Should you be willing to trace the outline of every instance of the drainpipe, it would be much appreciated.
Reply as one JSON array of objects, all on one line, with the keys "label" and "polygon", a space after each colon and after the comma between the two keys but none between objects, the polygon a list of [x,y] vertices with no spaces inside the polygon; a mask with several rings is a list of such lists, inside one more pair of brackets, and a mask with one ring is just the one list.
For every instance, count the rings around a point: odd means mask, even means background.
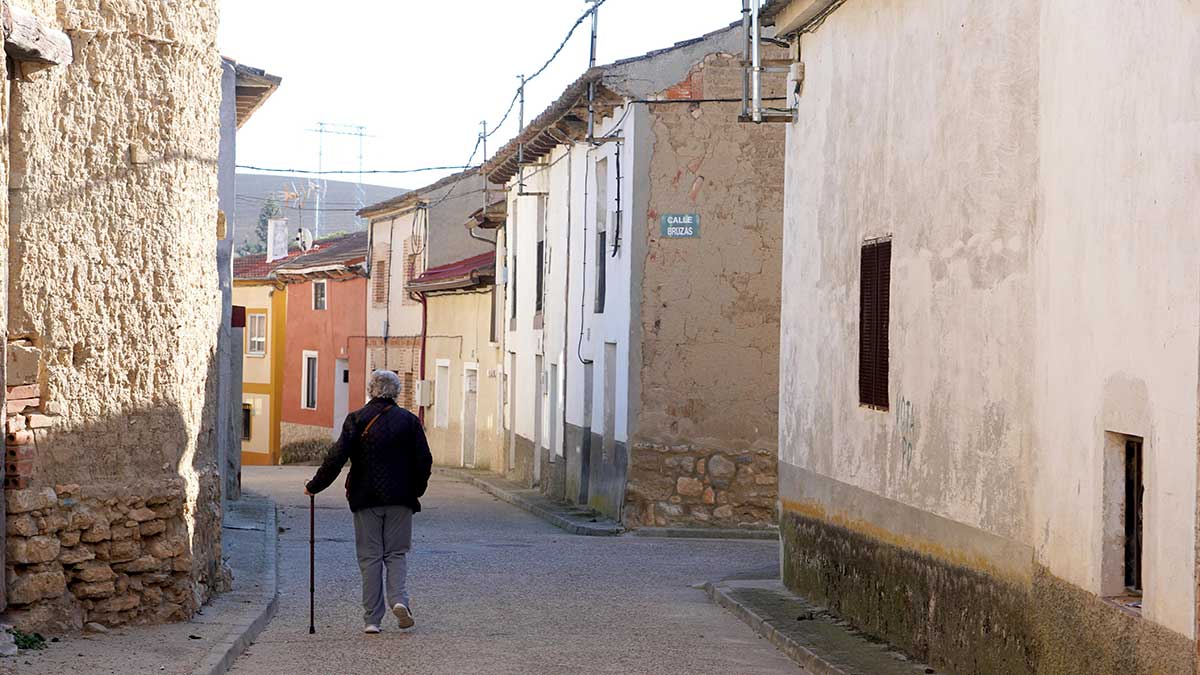
[{"label": "drainpipe", "polygon": [[[750,6],[751,0],[742,0],[742,20],[744,44],[743,55],[743,64],[746,62],[752,50],[751,41],[751,11]],[[750,110],[749,98],[750,94],[750,72],[749,68],[743,65],[743,78],[742,107],[741,118],[748,118]]]},{"label": "drainpipe", "polygon": [[[422,306],[422,329],[421,338],[420,361],[419,367],[420,373],[420,378],[423,382],[426,378],[427,328],[427,299],[424,292],[417,292],[416,294]],[[424,427],[425,423],[425,406],[418,405],[418,416],[421,426]]]},{"label": "drainpipe", "polygon": [[761,0],[751,0],[752,4],[751,20],[752,28],[752,68],[751,77],[752,99],[752,118],[755,123],[761,123],[763,119],[763,112],[761,82],[762,65],[761,60],[761,19],[760,14]]}]

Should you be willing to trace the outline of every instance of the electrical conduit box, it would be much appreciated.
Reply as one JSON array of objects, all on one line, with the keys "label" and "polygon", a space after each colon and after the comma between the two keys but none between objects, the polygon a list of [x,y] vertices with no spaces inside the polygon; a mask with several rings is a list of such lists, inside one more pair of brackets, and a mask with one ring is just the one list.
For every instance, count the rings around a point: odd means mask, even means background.
[{"label": "electrical conduit box", "polygon": [[434,398],[434,382],[431,380],[419,380],[415,382],[414,399],[415,405],[422,407],[432,407]]}]

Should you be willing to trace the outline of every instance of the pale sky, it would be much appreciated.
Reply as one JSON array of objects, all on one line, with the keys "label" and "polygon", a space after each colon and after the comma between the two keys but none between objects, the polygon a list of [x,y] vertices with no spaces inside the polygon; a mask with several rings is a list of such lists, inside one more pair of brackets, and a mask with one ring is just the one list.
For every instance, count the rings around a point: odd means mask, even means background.
[{"label": "pale sky", "polygon": [[[366,169],[400,169],[466,163],[484,118],[494,127],[517,89],[519,73],[531,74],[547,60],[589,3],[578,0],[336,0],[222,0],[219,45],[223,55],[283,78],[282,86],[238,133],[238,164],[315,170],[318,160],[318,134],[307,132],[321,122],[366,126],[363,163]],[[598,60],[601,64],[662,48],[741,20],[738,0],[608,0],[599,13]],[[590,23],[584,21],[555,63],[527,88],[526,121],[535,117],[587,68]],[[358,169],[358,139],[345,136],[325,136],[324,169]],[[417,189],[451,172],[364,176],[364,182]],[[489,154],[516,134],[516,111],[503,128],[489,140]],[[357,176],[328,176],[353,181]]]}]

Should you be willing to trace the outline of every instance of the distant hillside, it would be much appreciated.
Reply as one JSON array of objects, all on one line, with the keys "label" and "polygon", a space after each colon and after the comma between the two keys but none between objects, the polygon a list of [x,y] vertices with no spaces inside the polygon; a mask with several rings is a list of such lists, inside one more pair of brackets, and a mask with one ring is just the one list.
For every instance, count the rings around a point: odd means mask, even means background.
[{"label": "distant hillside", "polygon": [[[308,186],[308,179],[261,174],[237,173],[237,191],[236,210],[234,216],[234,232],[235,250],[247,243],[259,241],[256,231],[259,214],[267,198],[283,191],[304,191]],[[327,180],[321,215],[321,237],[338,232],[353,232],[365,229],[365,224],[357,223],[354,213],[358,208],[357,184],[353,182]],[[305,202],[301,212],[293,201],[290,207],[280,204],[290,228],[301,226],[312,229],[316,219],[315,191]],[[364,204],[371,205],[408,192],[408,190],[384,186],[363,184]]]}]

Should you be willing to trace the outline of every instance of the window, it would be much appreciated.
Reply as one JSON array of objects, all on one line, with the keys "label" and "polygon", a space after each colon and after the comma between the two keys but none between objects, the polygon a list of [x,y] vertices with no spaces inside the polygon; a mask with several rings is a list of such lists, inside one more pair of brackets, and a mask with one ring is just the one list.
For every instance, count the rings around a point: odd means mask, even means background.
[{"label": "window", "polygon": [[889,363],[889,320],[891,239],[870,241],[864,244],[861,251],[860,288],[859,390],[860,404],[884,410],[889,407],[888,375]]},{"label": "window", "polygon": [[312,284],[313,298],[313,309],[319,311],[327,310],[327,286],[325,281],[314,281]]},{"label": "window", "polygon": [[546,215],[546,203],[544,197],[538,196],[537,201],[537,247],[536,252],[537,258],[536,281],[535,313],[541,313],[543,309],[545,289],[545,237]]},{"label": "window", "polygon": [[252,437],[252,424],[253,408],[252,404],[244,403],[242,407],[242,440],[249,441]]},{"label": "window", "polygon": [[596,162],[595,204],[596,244],[595,258],[596,262],[596,276],[594,310],[595,314],[605,312],[606,286],[607,235],[608,213],[607,178],[607,159],[602,159]]},{"label": "window", "polygon": [[253,313],[248,316],[248,325],[247,354],[253,356],[264,356],[266,351],[267,315],[262,313]]},{"label": "window", "polygon": [[1142,592],[1143,522],[1143,498],[1144,494],[1143,471],[1143,440],[1130,438],[1125,441],[1125,463],[1124,536],[1124,586],[1130,591],[1137,593]]},{"label": "window", "polygon": [[303,358],[302,407],[306,409],[316,409],[318,400],[317,396],[318,390],[318,356],[316,352],[304,351]]},{"label": "window", "polygon": [[435,427],[442,428],[447,428],[449,419],[449,407],[450,393],[449,389],[450,371],[450,365],[448,360],[438,360],[436,370],[434,389],[435,403]]},{"label": "window", "polygon": [[594,313],[603,313],[605,310],[606,288],[606,258],[605,253],[607,249],[607,241],[606,232],[602,231],[597,233],[596,246],[596,284]]},{"label": "window", "polygon": [[512,258],[510,286],[511,310],[510,318],[515,321],[517,318],[517,258],[515,253]]}]

